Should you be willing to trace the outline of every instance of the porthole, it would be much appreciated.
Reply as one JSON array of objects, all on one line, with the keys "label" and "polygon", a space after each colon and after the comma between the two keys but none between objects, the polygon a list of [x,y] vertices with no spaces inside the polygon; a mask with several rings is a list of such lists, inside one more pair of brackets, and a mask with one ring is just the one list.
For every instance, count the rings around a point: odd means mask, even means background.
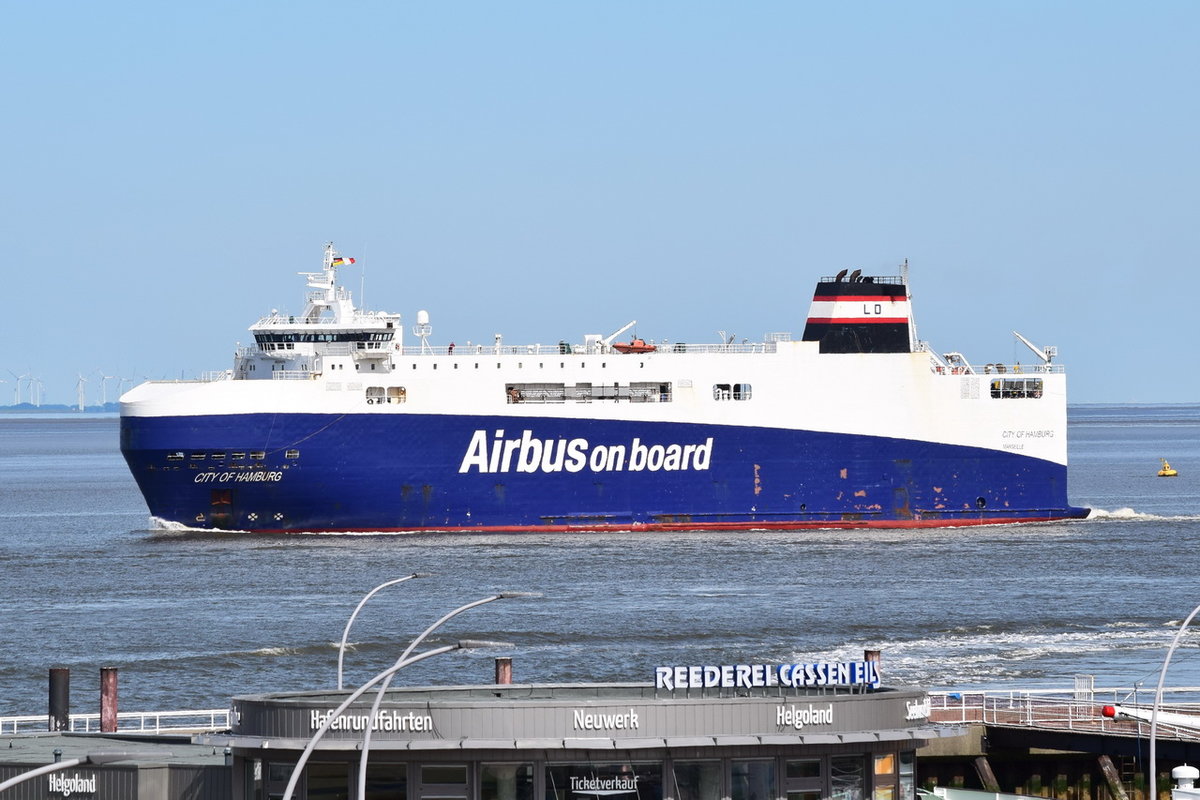
[{"label": "porthole", "polygon": [[986,499],[982,496],[977,498],[976,503],[977,508],[982,509],[986,507],[987,503]]}]

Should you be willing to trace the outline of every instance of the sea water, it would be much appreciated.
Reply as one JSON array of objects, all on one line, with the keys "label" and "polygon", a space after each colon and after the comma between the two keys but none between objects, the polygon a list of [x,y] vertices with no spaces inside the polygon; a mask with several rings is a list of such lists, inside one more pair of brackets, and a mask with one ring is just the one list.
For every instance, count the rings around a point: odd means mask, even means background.
[{"label": "sea water", "polygon": [[[374,586],[401,575],[428,571],[429,576],[384,589],[364,607],[350,635],[344,683],[356,686],[392,664],[413,638],[445,613],[503,590],[538,592],[542,597],[500,600],[454,617],[430,641],[489,638],[511,646],[444,654],[401,671],[398,684],[490,683],[494,656],[511,656],[515,682],[649,682],[656,666],[854,660],[866,649],[881,650],[884,683],[946,689],[1068,687],[1076,674],[1094,675],[1096,686],[1154,687],[1169,641],[1199,600],[1195,546],[1200,514],[1200,406],[1122,406],[1070,407],[1071,501],[1097,509],[1086,521],[941,530],[475,535],[259,535],[157,531],[118,451],[118,419],[113,415],[0,415],[0,716],[46,713],[48,668],[70,667],[72,711],[98,711],[99,668],[118,667],[120,710],[222,708],[236,694],[330,688],[336,685],[337,645],[355,604]],[[1200,686],[1200,633],[1187,635],[1172,661],[1168,685]],[[1161,457],[1180,470],[1177,478],[1157,478]]]}]

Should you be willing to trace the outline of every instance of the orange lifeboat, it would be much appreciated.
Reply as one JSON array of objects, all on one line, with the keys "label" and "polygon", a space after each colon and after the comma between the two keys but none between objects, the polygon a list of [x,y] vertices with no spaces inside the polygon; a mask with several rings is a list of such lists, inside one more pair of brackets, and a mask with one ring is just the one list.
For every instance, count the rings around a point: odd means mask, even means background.
[{"label": "orange lifeboat", "polygon": [[638,338],[634,338],[628,343],[616,343],[612,345],[613,349],[623,354],[636,353],[646,353],[653,352],[657,349],[656,346],[648,344],[642,339]]}]

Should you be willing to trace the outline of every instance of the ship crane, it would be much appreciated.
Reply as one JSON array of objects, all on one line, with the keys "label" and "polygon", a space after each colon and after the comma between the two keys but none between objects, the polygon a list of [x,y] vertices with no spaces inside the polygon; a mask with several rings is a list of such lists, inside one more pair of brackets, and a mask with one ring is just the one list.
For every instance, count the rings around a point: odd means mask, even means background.
[{"label": "ship crane", "polygon": [[628,323],[601,341],[605,347],[610,346],[613,341],[619,336],[637,324],[637,320],[633,320]]},{"label": "ship crane", "polygon": [[1011,332],[1036,355],[1043,363],[1048,365],[1057,354],[1057,348],[1053,346],[1049,346],[1043,349],[1037,346],[1024,336],[1015,330]]}]

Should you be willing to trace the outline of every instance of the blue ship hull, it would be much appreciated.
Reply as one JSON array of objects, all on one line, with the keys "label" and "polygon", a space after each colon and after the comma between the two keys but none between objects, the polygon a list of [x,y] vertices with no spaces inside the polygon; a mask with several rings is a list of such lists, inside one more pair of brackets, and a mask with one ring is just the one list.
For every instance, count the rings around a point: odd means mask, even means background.
[{"label": "blue ship hull", "polygon": [[154,517],[191,528],[271,532],[306,531],[499,531],[719,529],[785,529],[811,527],[938,527],[1080,518],[1088,511],[1068,504],[1066,466],[1009,452],[884,437],[734,426],[547,418],[427,415],[242,414],[168,417],[122,417],[121,449]]}]

